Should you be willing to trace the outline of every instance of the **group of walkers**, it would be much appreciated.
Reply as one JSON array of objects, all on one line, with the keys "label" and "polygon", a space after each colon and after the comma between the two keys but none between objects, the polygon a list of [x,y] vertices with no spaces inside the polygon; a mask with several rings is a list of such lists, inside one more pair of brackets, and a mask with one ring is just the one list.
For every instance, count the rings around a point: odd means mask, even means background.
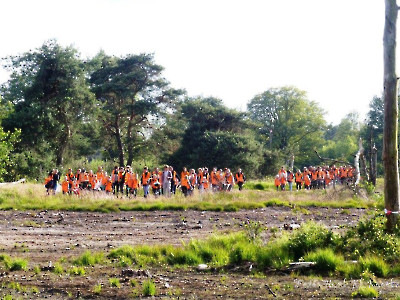
[{"label": "group of walkers", "polygon": [[215,167],[210,173],[207,167],[201,168],[197,170],[184,168],[179,175],[172,166],[165,165],[162,171],[157,167],[152,171],[145,165],[141,174],[135,172],[130,166],[122,167],[115,166],[110,175],[100,166],[95,174],[92,170],[87,171],[83,169],[78,169],[75,173],[70,168],[62,179],[58,169],[53,169],[48,175],[45,181],[45,186],[48,195],[57,191],[61,181],[61,190],[63,194],[74,194],[78,195],[83,191],[87,190],[94,191],[103,191],[108,194],[132,196],[137,197],[139,188],[142,188],[144,197],[148,197],[150,192],[155,196],[164,195],[168,197],[175,193],[179,187],[185,196],[190,196],[197,188],[200,192],[209,191],[231,191],[236,183],[241,191],[246,180],[247,179],[240,168],[234,175],[227,167],[223,170]]},{"label": "group of walkers", "polygon": [[281,168],[276,176],[274,181],[276,189],[286,190],[287,184],[291,192],[293,188],[293,183],[296,183],[296,190],[307,189],[325,189],[331,185],[348,183],[353,180],[355,173],[355,169],[350,166],[343,166],[337,167],[334,165],[330,166],[304,167],[302,172],[299,168],[295,174],[289,170],[287,172],[283,166]]}]

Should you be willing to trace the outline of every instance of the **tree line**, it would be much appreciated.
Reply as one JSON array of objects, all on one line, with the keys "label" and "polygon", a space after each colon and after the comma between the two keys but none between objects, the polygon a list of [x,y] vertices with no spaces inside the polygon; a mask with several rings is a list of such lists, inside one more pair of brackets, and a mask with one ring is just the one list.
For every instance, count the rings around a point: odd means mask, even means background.
[{"label": "tree line", "polygon": [[336,125],[328,124],[324,117],[325,112],[317,103],[308,99],[306,92],[291,86],[269,89],[255,96],[248,102],[246,111],[240,111],[226,107],[221,100],[213,97],[195,97],[187,95],[186,90],[174,89],[163,75],[163,67],[157,64],[152,54],[131,54],[119,57],[108,55],[103,51],[89,59],[83,59],[75,47],[63,47],[54,40],[48,40],[40,48],[15,56],[10,56],[2,59],[2,64],[10,73],[10,79],[1,85],[0,118],[0,180],[14,180],[21,177],[40,178],[52,167],[67,168],[85,161],[96,160],[118,165],[172,165],[177,169],[187,166],[197,166],[242,168],[251,178],[272,174],[295,157],[294,167],[322,164],[315,151],[323,156],[351,162],[358,147],[358,139],[362,136],[367,150],[371,132],[378,151],[379,171],[382,172],[383,101],[375,96],[370,103],[370,110],[366,121],[359,123],[357,113],[350,113]]}]

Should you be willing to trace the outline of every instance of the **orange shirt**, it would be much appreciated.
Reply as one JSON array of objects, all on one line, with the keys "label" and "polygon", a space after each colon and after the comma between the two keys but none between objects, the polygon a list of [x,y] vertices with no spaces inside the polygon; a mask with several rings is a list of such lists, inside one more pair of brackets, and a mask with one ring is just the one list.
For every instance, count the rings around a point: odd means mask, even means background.
[{"label": "orange shirt", "polygon": [[64,180],[61,185],[62,185],[62,189],[63,193],[68,193],[69,182],[65,180]]},{"label": "orange shirt", "polygon": [[112,180],[107,178],[106,184],[105,186],[105,190],[108,192],[112,192]]},{"label": "orange shirt", "polygon": [[299,183],[301,183],[303,180],[303,174],[301,173],[296,173],[295,176],[295,181]]}]

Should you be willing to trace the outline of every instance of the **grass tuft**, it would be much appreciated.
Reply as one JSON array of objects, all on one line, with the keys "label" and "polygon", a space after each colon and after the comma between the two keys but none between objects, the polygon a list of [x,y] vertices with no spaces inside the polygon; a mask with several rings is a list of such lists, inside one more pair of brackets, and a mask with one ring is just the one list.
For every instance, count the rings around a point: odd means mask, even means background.
[{"label": "grass tuft", "polygon": [[147,297],[150,296],[155,296],[156,292],[156,286],[153,280],[147,280],[142,283],[142,292],[143,296]]}]

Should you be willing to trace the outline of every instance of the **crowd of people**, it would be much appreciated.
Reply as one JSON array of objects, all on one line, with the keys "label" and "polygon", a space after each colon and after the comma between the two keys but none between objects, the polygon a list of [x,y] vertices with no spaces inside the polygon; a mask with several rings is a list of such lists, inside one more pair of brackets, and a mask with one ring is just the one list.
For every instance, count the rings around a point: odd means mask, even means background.
[{"label": "crowd of people", "polygon": [[156,167],[152,172],[146,165],[141,174],[137,173],[130,166],[122,167],[115,166],[110,175],[100,166],[95,174],[92,170],[79,169],[74,173],[70,168],[62,179],[58,169],[54,169],[50,172],[45,180],[45,186],[48,195],[55,194],[60,187],[63,194],[73,194],[80,195],[82,191],[93,191],[104,192],[108,194],[121,195],[125,195],[128,197],[137,197],[139,188],[142,188],[144,197],[148,197],[151,192],[156,197],[160,195],[170,196],[180,189],[185,196],[190,196],[197,188],[200,192],[209,191],[231,191],[236,184],[241,191],[246,180],[247,179],[240,168],[234,175],[228,168],[222,169],[213,168],[210,173],[207,167],[199,168],[197,172],[193,169],[188,170],[185,166],[179,175],[172,166],[165,165],[162,171]]},{"label": "crowd of people", "polygon": [[332,166],[304,167],[302,172],[299,168],[295,174],[289,170],[287,172],[283,166],[281,168],[276,176],[274,182],[277,190],[285,190],[287,185],[290,191],[292,191],[294,182],[296,185],[296,190],[307,189],[325,189],[331,185],[338,183],[340,184],[349,183],[352,181],[355,175],[355,169],[350,166],[343,166],[337,167],[333,164]]}]

